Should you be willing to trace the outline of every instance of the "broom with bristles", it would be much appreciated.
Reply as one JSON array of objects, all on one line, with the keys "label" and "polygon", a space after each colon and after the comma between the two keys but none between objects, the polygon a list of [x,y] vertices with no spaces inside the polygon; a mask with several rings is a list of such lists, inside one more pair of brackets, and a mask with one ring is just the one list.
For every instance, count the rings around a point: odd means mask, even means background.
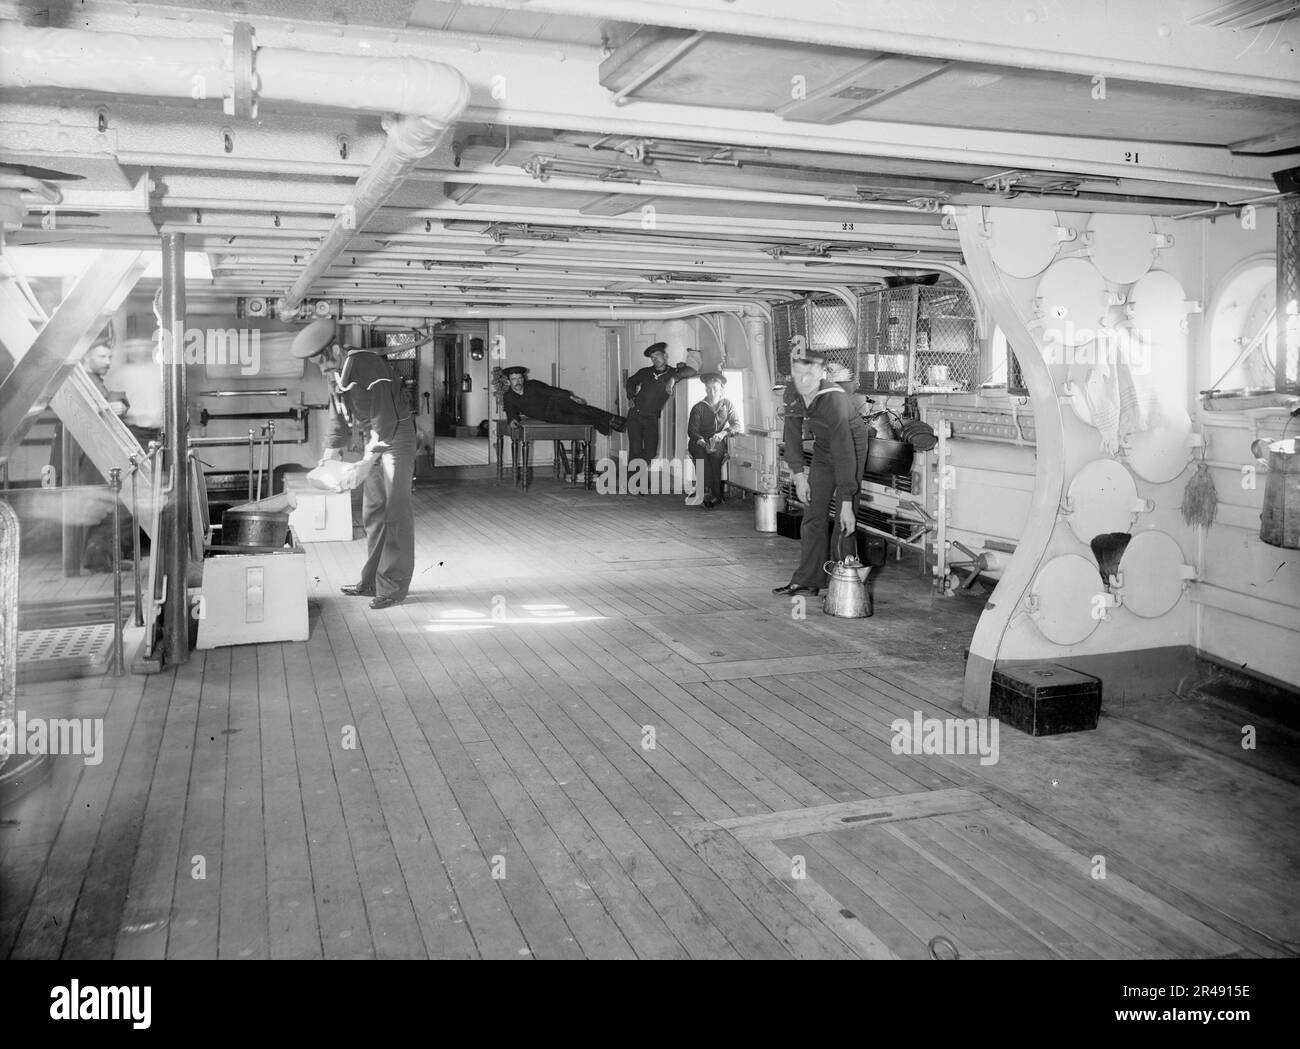
[{"label": "broom with bristles", "polygon": [[1207,529],[1213,522],[1216,515],[1218,498],[1216,488],[1202,448],[1201,458],[1196,470],[1185,487],[1181,508],[1183,520],[1188,525]]}]

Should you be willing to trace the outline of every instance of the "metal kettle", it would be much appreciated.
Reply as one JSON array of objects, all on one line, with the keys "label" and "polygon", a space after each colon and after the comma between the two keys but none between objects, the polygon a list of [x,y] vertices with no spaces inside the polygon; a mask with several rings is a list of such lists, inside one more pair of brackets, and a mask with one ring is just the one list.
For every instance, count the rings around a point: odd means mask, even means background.
[{"label": "metal kettle", "polygon": [[[873,600],[867,580],[870,572],[870,567],[861,563],[854,553],[837,561],[827,561],[824,567],[829,576],[823,607],[825,614],[843,618],[866,618],[874,614]],[[837,544],[842,548],[842,534],[836,527]]]}]

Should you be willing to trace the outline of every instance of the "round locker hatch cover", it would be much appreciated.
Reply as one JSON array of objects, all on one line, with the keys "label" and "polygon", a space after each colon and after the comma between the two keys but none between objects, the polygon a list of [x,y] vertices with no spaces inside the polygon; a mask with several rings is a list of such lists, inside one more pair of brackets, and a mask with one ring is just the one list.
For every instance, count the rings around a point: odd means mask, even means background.
[{"label": "round locker hatch cover", "polygon": [[1075,644],[1087,638],[1096,630],[1100,620],[1093,616],[1094,597],[1105,592],[1096,565],[1089,559],[1077,554],[1066,554],[1050,560],[1038,573],[1031,587],[1031,592],[1038,600],[1038,611],[1031,617],[1043,636],[1057,645]]},{"label": "round locker hatch cover", "polygon": [[1189,464],[1190,454],[1187,442],[1192,430],[1191,420],[1186,411],[1180,407],[1166,412],[1159,425],[1149,430],[1134,432],[1125,439],[1124,455],[1129,466],[1139,477],[1152,483],[1166,483],[1179,477]]},{"label": "round locker hatch cover", "polygon": [[1176,541],[1165,532],[1152,530],[1134,535],[1120,561],[1120,577],[1122,581],[1122,604],[1134,614],[1144,618],[1156,618],[1169,612],[1177,603],[1183,592],[1184,585],[1181,573],[1184,557]]},{"label": "round locker hatch cover", "polygon": [[1155,257],[1155,222],[1150,216],[1110,214],[1093,214],[1088,226],[1091,237],[1089,253],[1095,265],[1105,279],[1120,284],[1130,284],[1136,281],[1151,268]]},{"label": "round locker hatch cover", "polygon": [[1136,282],[1128,294],[1128,311],[1136,336],[1146,343],[1172,342],[1177,346],[1186,333],[1184,327],[1188,310],[1185,291],[1176,277],[1167,272],[1154,270],[1147,273]]},{"label": "round locker hatch cover", "polygon": [[1106,320],[1109,310],[1105,280],[1093,264],[1085,259],[1069,258],[1053,263],[1041,278],[1036,293],[1043,311],[1044,344],[1048,348],[1055,344],[1077,346],[1094,339]]},{"label": "round locker hatch cover", "polygon": [[1133,525],[1138,497],[1133,478],[1123,465],[1113,459],[1096,459],[1080,469],[1070,484],[1068,492],[1070,510],[1066,515],[1070,528],[1082,543],[1089,544],[1095,536],[1108,533],[1128,532]]},{"label": "round locker hatch cover", "polygon": [[990,254],[1000,270],[1013,277],[1027,278],[1041,273],[1055,258],[1059,245],[1056,229],[1059,224],[1055,212],[1028,209],[990,208],[987,213],[986,224],[990,238]]}]

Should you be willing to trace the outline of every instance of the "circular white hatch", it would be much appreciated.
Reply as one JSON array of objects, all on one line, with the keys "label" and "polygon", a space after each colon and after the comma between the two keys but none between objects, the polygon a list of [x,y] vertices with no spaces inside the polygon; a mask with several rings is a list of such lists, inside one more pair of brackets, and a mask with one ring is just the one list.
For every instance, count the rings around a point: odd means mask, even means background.
[{"label": "circular white hatch", "polygon": [[1121,558],[1119,567],[1122,584],[1122,604],[1134,614],[1144,618],[1156,618],[1169,612],[1177,603],[1183,592],[1184,582],[1182,577],[1183,555],[1176,541],[1165,532],[1153,530],[1135,534]]},{"label": "circular white hatch", "polygon": [[1098,459],[1088,463],[1078,471],[1068,488],[1069,510],[1065,517],[1076,537],[1084,544],[1089,544],[1094,537],[1105,533],[1128,532],[1133,525],[1138,497],[1133,478],[1121,463],[1111,459]]},{"label": "circular white hatch", "polygon": [[1105,280],[1093,264],[1085,259],[1071,258],[1053,263],[1041,277],[1036,293],[1042,310],[1043,340],[1049,355],[1053,345],[1077,346],[1095,339],[1098,331],[1105,323],[1109,310]]},{"label": "circular white hatch", "polygon": [[1145,431],[1134,432],[1124,439],[1124,454],[1129,467],[1141,478],[1152,483],[1165,483],[1176,479],[1186,468],[1190,459],[1188,441],[1192,428],[1190,417],[1182,406],[1164,410],[1159,425]]},{"label": "circular white hatch", "polygon": [[1077,554],[1065,554],[1048,561],[1035,577],[1031,590],[1037,601],[1037,610],[1030,615],[1044,637],[1057,645],[1070,645],[1084,640],[1096,630],[1100,620],[1093,611],[1099,604],[1093,599],[1106,593],[1097,566],[1089,559]]},{"label": "circular white hatch", "polygon": [[1180,282],[1170,273],[1152,270],[1141,277],[1129,292],[1127,310],[1137,337],[1148,343],[1168,342],[1175,345],[1182,345],[1179,341],[1186,333],[1186,320],[1188,309],[1185,292]]},{"label": "circular white hatch", "polygon": [[1148,271],[1154,262],[1156,247],[1154,220],[1148,216],[1097,213],[1092,216],[1088,226],[1090,237],[1089,255],[1105,279],[1120,284],[1131,284]]},{"label": "circular white hatch", "polygon": [[1013,277],[1027,278],[1041,273],[1055,258],[1059,245],[1056,230],[1058,223],[1056,213],[1031,209],[989,208],[985,222],[990,238],[989,250],[993,260],[1000,270]]}]

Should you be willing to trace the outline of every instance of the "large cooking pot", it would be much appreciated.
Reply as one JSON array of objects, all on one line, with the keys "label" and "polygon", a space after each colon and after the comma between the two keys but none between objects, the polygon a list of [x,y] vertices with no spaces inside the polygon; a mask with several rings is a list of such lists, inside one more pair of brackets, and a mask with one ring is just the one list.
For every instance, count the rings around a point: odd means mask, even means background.
[{"label": "large cooking pot", "polygon": [[257,510],[244,510],[234,508],[224,511],[222,518],[222,545],[249,547],[282,547],[287,543],[289,524],[289,513]]},{"label": "large cooking pot", "polygon": [[869,437],[865,472],[870,474],[893,475],[907,474],[910,470],[914,450],[913,445],[905,441],[883,439],[874,435]]}]

